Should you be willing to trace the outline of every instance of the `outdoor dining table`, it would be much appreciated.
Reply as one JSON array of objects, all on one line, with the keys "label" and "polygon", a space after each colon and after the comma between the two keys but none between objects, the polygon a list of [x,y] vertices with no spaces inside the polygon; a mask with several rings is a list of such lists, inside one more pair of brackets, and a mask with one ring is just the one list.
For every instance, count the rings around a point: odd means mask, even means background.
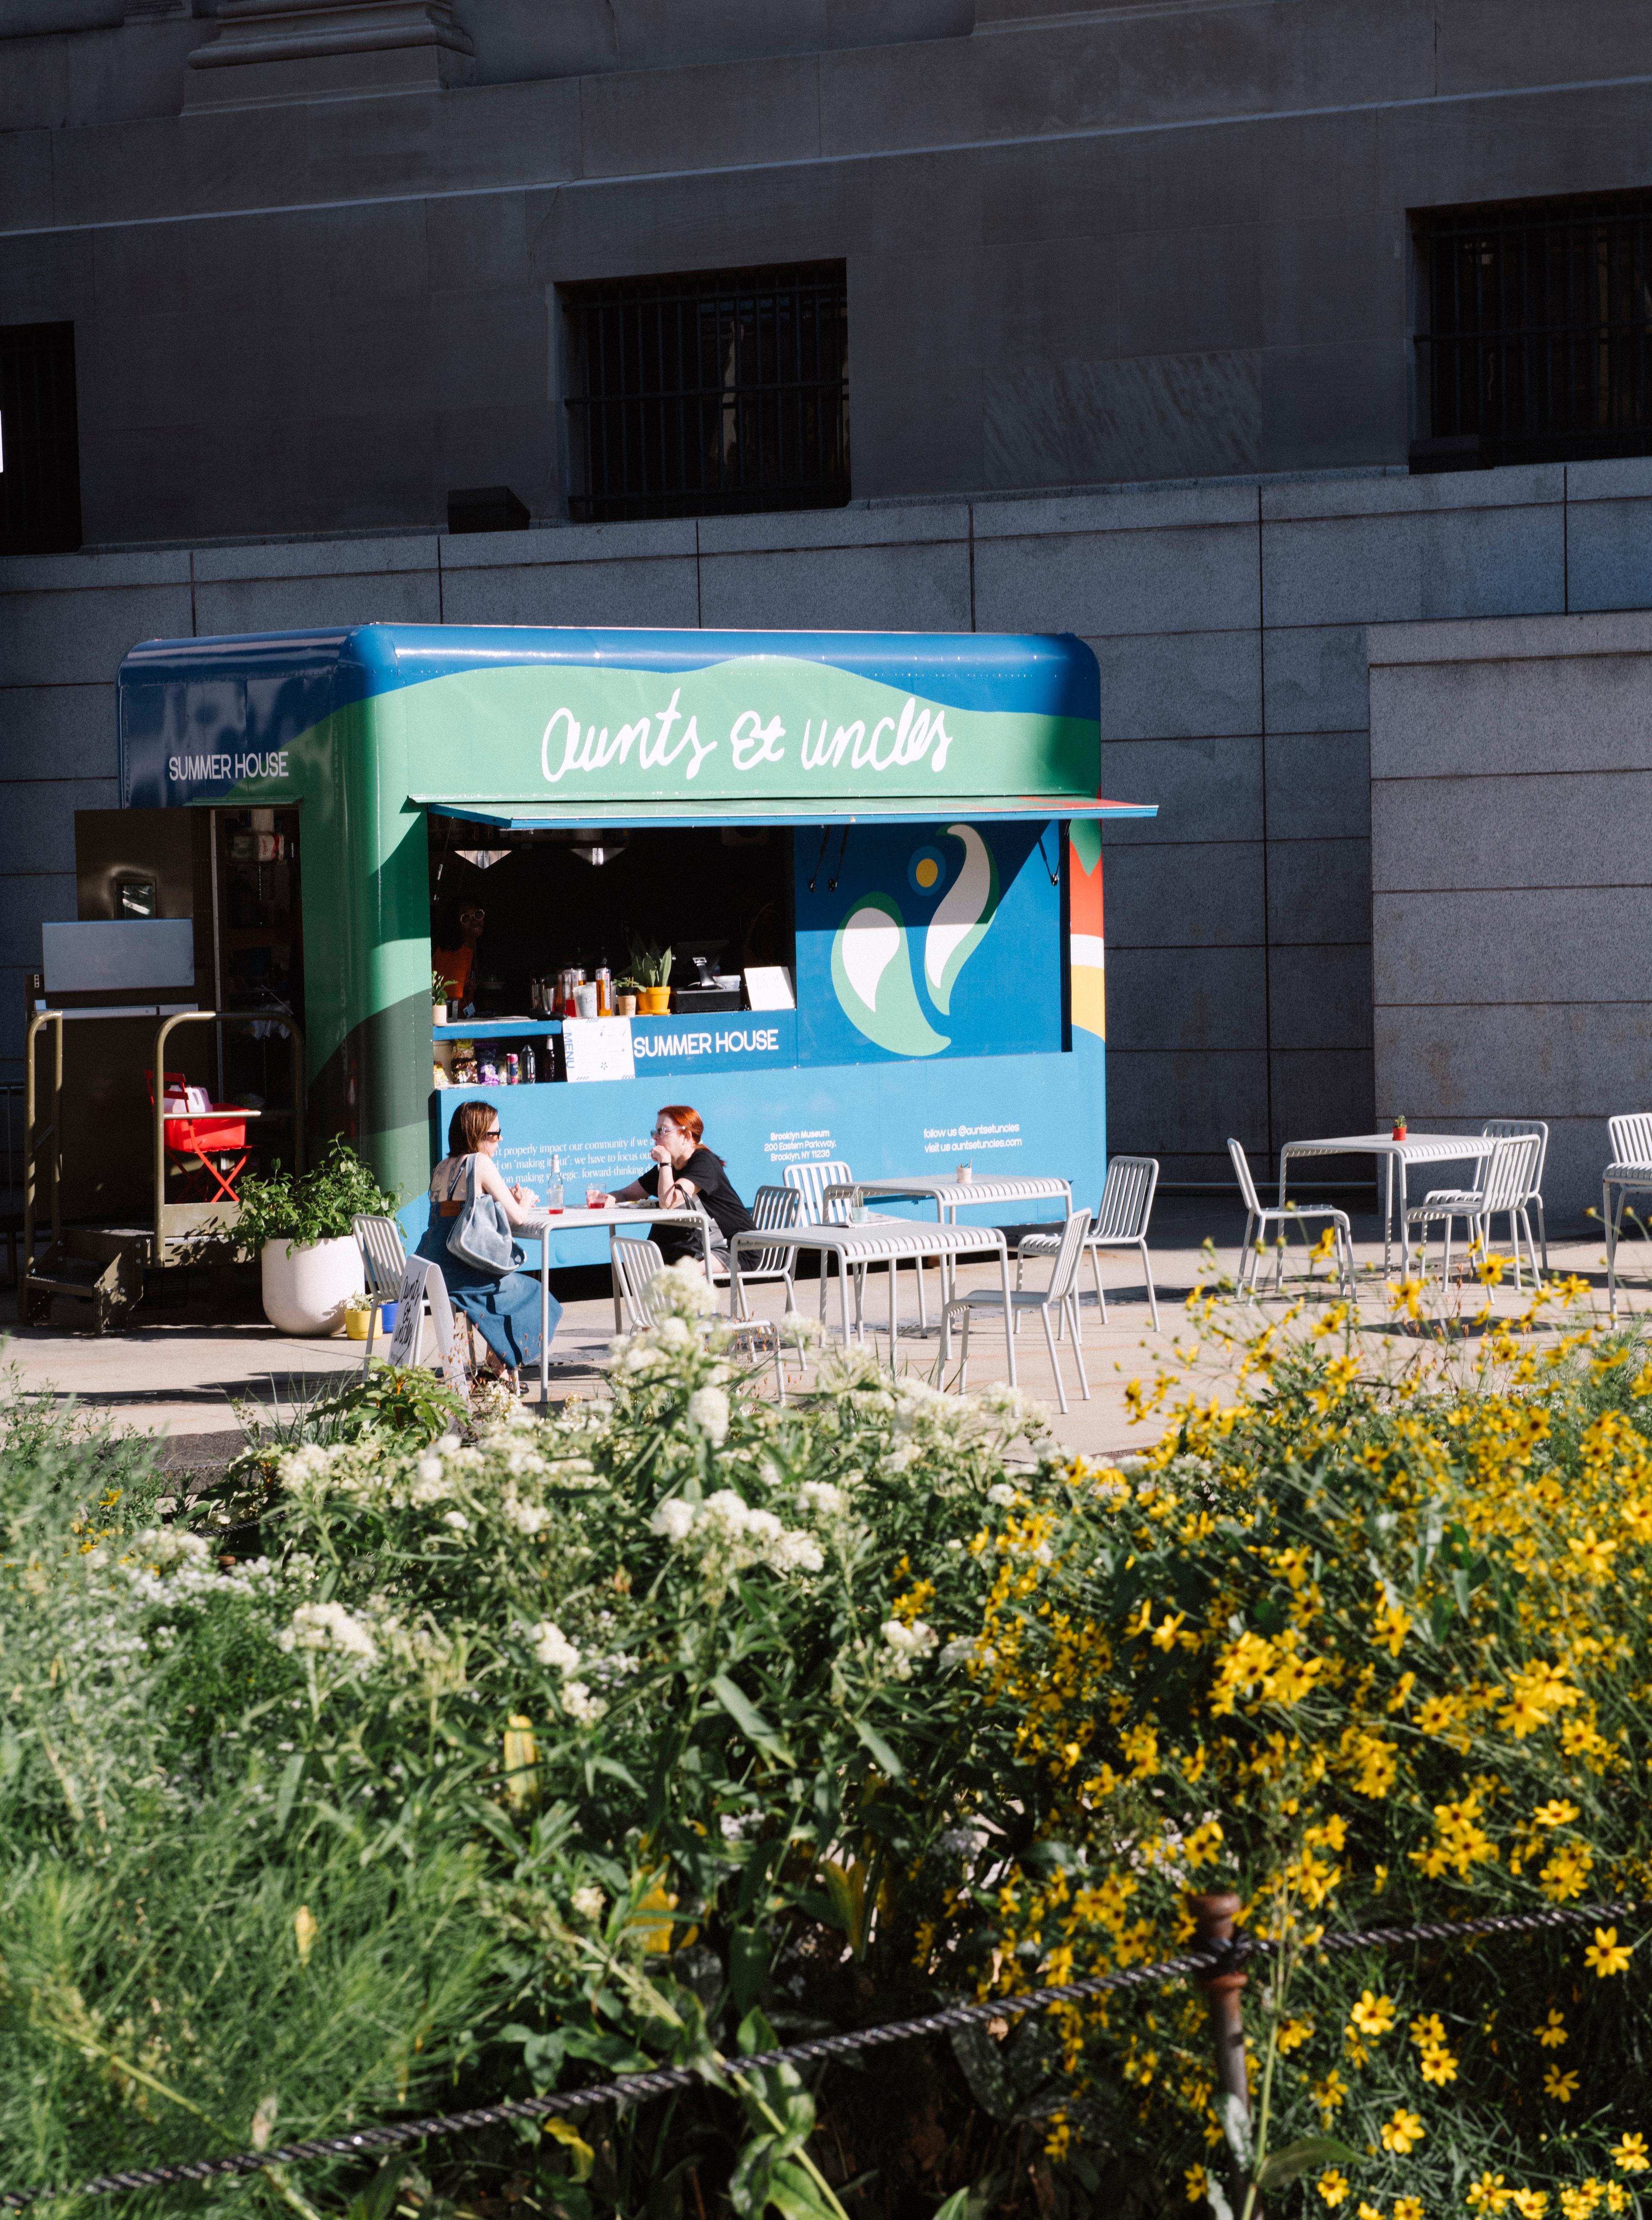
[{"label": "outdoor dining table", "polygon": [[[822,1190],[822,1208],[838,1200],[854,1205],[867,1198],[933,1200],[938,1224],[957,1224],[957,1211],[963,1207],[988,1206],[1059,1198],[1063,1201],[1065,1216],[1072,1215],[1071,1182],[1066,1178],[1009,1175],[977,1180],[951,1175],[921,1175],[859,1181],[829,1186]],[[942,1257],[944,1301],[952,1296],[954,1274],[951,1258]],[[920,1324],[927,1327],[921,1264],[918,1268]]]},{"label": "outdoor dining table", "polygon": [[1285,1143],[1280,1152],[1279,1207],[1286,1206],[1287,1171],[1293,1160],[1317,1156],[1366,1154],[1385,1159],[1384,1238],[1384,1275],[1389,1269],[1393,1220],[1394,1174],[1398,1166],[1400,1190],[1400,1234],[1403,1262],[1407,1200],[1407,1174],[1410,1165],[1471,1160],[1482,1164],[1498,1145],[1496,1140],[1476,1136],[1409,1132],[1403,1138],[1378,1132]]},{"label": "outdoor dining table", "polygon": [[[919,1272],[920,1295],[922,1260],[933,1255],[950,1265],[960,1254],[996,1255],[1000,1265],[1007,1318],[1013,1317],[1007,1243],[1001,1228],[938,1224],[887,1217],[864,1224],[805,1225],[735,1233],[730,1243],[732,1306],[736,1316],[743,1310],[739,1263],[743,1250],[756,1252],[774,1249],[813,1250],[820,1254],[823,1279],[828,1255],[838,1259],[843,1339],[846,1347],[854,1331],[864,1339],[857,1302],[856,1325],[851,1331],[848,1289],[849,1272],[856,1266],[887,1262],[889,1268],[890,1368],[895,1368],[898,1341],[897,1281],[899,1263],[912,1260]],[[1010,1385],[1017,1384],[1013,1335],[1007,1336]],[[942,1335],[942,1360],[950,1353],[944,1313]]]},{"label": "outdoor dining table", "polygon": [[[541,1408],[548,1406],[549,1363],[549,1256],[553,1236],[604,1225],[609,1229],[610,1255],[620,1225],[670,1224],[698,1228],[703,1262],[710,1263],[706,1250],[708,1219],[704,1213],[692,1208],[667,1209],[651,1205],[620,1204],[597,1208],[569,1208],[553,1216],[542,1213],[511,1229],[516,1237],[539,1243],[541,1351],[539,1362],[539,1399]],[[617,1273],[614,1275],[615,1331],[623,1330]]]}]

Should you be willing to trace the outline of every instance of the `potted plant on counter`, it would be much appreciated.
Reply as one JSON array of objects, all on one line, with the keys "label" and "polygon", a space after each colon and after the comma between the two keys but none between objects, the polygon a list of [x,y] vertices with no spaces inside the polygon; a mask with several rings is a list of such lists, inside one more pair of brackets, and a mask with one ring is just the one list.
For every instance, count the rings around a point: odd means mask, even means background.
[{"label": "potted plant on counter", "polygon": [[452,991],[452,982],[439,971],[432,970],[432,1020],[433,1027],[444,1026],[447,1021],[449,999]]},{"label": "potted plant on counter", "polygon": [[670,1007],[669,982],[675,953],[670,946],[661,948],[650,941],[633,940],[630,945],[631,970],[639,988],[639,1009],[649,1014],[665,1014]]},{"label": "potted plant on counter", "polygon": [[350,1298],[362,1294],[365,1280],[352,1224],[356,1215],[394,1214],[401,1197],[381,1188],[370,1168],[345,1141],[334,1139],[319,1163],[302,1176],[283,1171],[277,1161],[267,1176],[249,1175],[241,1181],[238,1236],[244,1247],[260,1255],[263,1301],[266,1317],[280,1331],[294,1336],[329,1338],[344,1330]]}]

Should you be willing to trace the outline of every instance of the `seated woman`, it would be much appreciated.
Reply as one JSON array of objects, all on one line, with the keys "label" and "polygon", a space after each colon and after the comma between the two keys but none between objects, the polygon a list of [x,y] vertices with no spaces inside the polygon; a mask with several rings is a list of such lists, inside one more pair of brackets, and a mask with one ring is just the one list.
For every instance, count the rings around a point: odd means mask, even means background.
[{"label": "seated woman", "polygon": [[[487,1367],[495,1375],[537,1363],[540,1354],[540,1287],[537,1277],[518,1269],[495,1274],[452,1253],[447,1240],[464,1207],[471,1159],[479,1159],[479,1188],[498,1200],[513,1227],[535,1218],[536,1195],[520,1186],[507,1186],[493,1161],[502,1137],[498,1114],[491,1102],[472,1100],[459,1104],[450,1119],[447,1155],[435,1169],[430,1184],[430,1219],[414,1254],[439,1266],[452,1304],[474,1323],[487,1346]],[[553,1296],[549,1300],[549,1332],[553,1335],[562,1311]]]},{"label": "seated woman", "polygon": [[[702,1144],[703,1122],[690,1106],[676,1105],[660,1109],[652,1136],[652,1168],[609,1199],[620,1202],[655,1199],[663,1208],[683,1208],[697,1200],[710,1218],[708,1240],[712,1262],[728,1265],[728,1242],[733,1234],[752,1229],[752,1218],[726,1176],[723,1160]],[[701,1252],[699,1234],[673,1225],[652,1228],[650,1238],[660,1247],[668,1264],[687,1257],[699,1262]]]}]

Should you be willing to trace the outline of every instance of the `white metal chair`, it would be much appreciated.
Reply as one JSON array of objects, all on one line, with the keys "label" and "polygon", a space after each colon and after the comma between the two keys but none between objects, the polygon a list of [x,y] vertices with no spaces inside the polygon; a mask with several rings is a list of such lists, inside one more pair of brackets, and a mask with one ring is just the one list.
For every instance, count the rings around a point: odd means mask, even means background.
[{"label": "white metal chair", "polygon": [[1536,1163],[1531,1174],[1530,1190],[1522,1200],[1526,1208],[1536,1210],[1543,1271],[1548,1271],[1549,1265],[1542,1187],[1549,1139],[1549,1125],[1543,1120],[1490,1119],[1482,1123],[1481,1136],[1487,1138],[1510,1138],[1536,1136],[1540,1139]]},{"label": "white metal chair", "polygon": [[1449,1278],[1452,1225],[1456,1217],[1464,1218],[1470,1242],[1477,1236],[1488,1251],[1493,1218],[1506,1214],[1509,1217],[1517,1290],[1522,1287],[1520,1237],[1523,1229],[1537,1286],[1543,1285],[1536,1244],[1524,1201],[1542,1144],[1539,1137],[1531,1134],[1499,1140],[1483,1164],[1479,1188],[1432,1190],[1406,1212],[1406,1227],[1423,1231],[1425,1274],[1428,1225],[1443,1222],[1442,1278]]},{"label": "white metal chair", "polygon": [[[1109,1162],[1102,1194],[1084,1245],[1090,1257],[1102,1323],[1107,1322],[1107,1306],[1099,1267],[1099,1252],[1103,1247],[1139,1249],[1154,1328],[1159,1330],[1160,1321],[1146,1239],[1159,1170],[1157,1159],[1119,1156]],[[1021,1285],[1022,1260],[1027,1257],[1057,1254],[1063,1235],[1051,1232],[1024,1235],[1017,1248],[1017,1287]]]},{"label": "white metal chair", "polygon": [[1609,1315],[1616,1319],[1616,1253],[1625,1204],[1630,1194],[1652,1193],[1652,1113],[1619,1114],[1608,1119],[1612,1157],[1602,1175],[1603,1206],[1607,1247]]},{"label": "white metal chair", "polygon": [[[798,1224],[802,1203],[801,1194],[795,1187],[765,1185],[757,1188],[751,1208],[754,1230],[764,1232],[784,1230]],[[778,1247],[762,1250],[750,1263],[741,1265],[741,1319],[751,1316],[745,1304],[744,1289],[754,1281],[782,1281],[786,1288],[785,1309],[789,1313],[795,1308],[794,1275],[795,1251]],[[728,1265],[713,1261],[708,1275],[714,1285],[731,1285],[732,1275]]]},{"label": "white metal chair", "polygon": [[[784,1183],[798,1191],[801,1198],[801,1214],[797,1224],[845,1224],[851,1222],[851,1206],[845,1198],[825,1200],[826,1188],[853,1185],[853,1173],[846,1162],[836,1161],[821,1163],[800,1163],[784,1167]],[[820,1315],[823,1320],[826,1315],[830,1257],[822,1253],[820,1263]],[[856,1322],[857,1329],[863,1319],[865,1267],[857,1265],[855,1269]]]},{"label": "white metal chair", "polygon": [[396,1220],[389,1216],[358,1214],[353,1218],[352,1227],[363,1262],[366,1293],[371,1306],[361,1376],[367,1378],[373,1350],[381,1304],[396,1302],[407,1263],[407,1254],[401,1230]]},{"label": "white metal chair", "polygon": [[1237,1138],[1230,1138],[1227,1144],[1247,1214],[1237,1276],[1237,1289],[1254,1299],[1262,1252],[1259,1245],[1269,1222],[1277,1222],[1281,1232],[1275,1272],[1275,1294],[1282,1288],[1286,1229],[1294,1224],[1306,1231],[1307,1225],[1322,1220],[1334,1227],[1338,1265],[1345,1293],[1351,1301],[1355,1296],[1351,1229],[1348,1215],[1339,1208],[1328,1206],[1262,1206],[1260,1201],[1244,1148]]},{"label": "white metal chair", "polygon": [[[1013,1290],[1010,1295],[1011,1314],[1006,1318],[1007,1341],[1023,1312],[1036,1310],[1041,1313],[1061,1411],[1065,1413],[1069,1406],[1056,1345],[1053,1313],[1069,1325],[1083,1400],[1091,1399],[1079,1339],[1077,1280],[1091,1219],[1088,1211],[1080,1211],[1067,1219],[1058,1240],[1049,1284],[1043,1290]],[[973,1314],[988,1312],[1006,1313],[1002,1289],[979,1288],[946,1301],[944,1316],[949,1325],[955,1316],[963,1318],[959,1380],[960,1392],[967,1387],[970,1325]]]},{"label": "white metal chair", "polygon": [[[653,1241],[620,1238],[610,1244],[613,1269],[628,1332],[640,1332],[669,1313],[658,1283],[665,1266],[660,1249]],[[737,1324],[733,1345],[751,1356],[773,1353],[778,1400],[785,1400],[783,1367],[783,1323],[745,1319]],[[716,1321],[708,1319],[701,1322],[708,1331]],[[802,1343],[796,1341],[801,1360]]]},{"label": "white metal chair", "polygon": [[654,1324],[664,1313],[651,1283],[665,1267],[660,1247],[650,1239],[620,1238],[611,1243],[611,1260],[624,1314],[625,1331],[638,1333]]}]

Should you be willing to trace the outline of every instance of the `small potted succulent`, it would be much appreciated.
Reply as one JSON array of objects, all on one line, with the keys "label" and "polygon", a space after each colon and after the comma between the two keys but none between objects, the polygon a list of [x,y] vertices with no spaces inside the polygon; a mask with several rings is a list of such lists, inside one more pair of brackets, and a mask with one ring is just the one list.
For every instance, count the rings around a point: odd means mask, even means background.
[{"label": "small potted succulent", "polygon": [[433,1026],[442,1026],[448,1021],[448,1001],[452,991],[452,982],[439,970],[433,970],[431,987]]},{"label": "small potted succulent", "polygon": [[1403,1111],[1393,1115],[1392,1121],[1392,1138],[1397,1141],[1405,1141],[1407,1134],[1407,1116]]},{"label": "small potted succulent", "polygon": [[629,950],[633,974],[639,987],[639,1007],[650,1014],[666,1014],[670,1006],[669,982],[675,953],[669,946],[663,949],[650,942],[633,940]]},{"label": "small potted succulent", "polygon": [[627,976],[614,981],[614,1009],[617,1015],[627,1017],[635,1016],[640,1006],[639,998],[644,991],[637,980]]}]

